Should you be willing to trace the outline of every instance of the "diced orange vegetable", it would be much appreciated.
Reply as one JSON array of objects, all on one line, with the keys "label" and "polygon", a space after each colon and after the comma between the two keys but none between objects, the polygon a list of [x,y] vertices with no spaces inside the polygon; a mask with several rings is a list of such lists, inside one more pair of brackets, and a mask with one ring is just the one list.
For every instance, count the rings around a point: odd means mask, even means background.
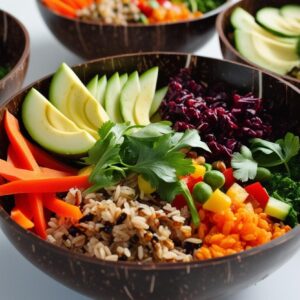
[{"label": "diced orange vegetable", "polygon": [[73,187],[82,188],[87,188],[91,185],[88,179],[89,175],[84,175],[80,176],[74,176],[51,178],[46,178],[26,180],[19,180],[7,183],[0,185],[0,196],[17,194],[22,193],[40,193],[63,192],[67,191]]},{"label": "diced orange vegetable", "polygon": [[229,208],[231,204],[231,199],[224,193],[220,190],[218,189],[216,189],[207,201],[204,203],[203,208],[210,211],[217,213],[221,212]]},{"label": "diced orange vegetable", "polygon": [[247,191],[242,187],[239,184],[235,183],[227,190],[226,194],[233,200],[231,201],[238,202],[243,202],[247,199],[249,195]]},{"label": "diced orange vegetable", "polygon": [[18,159],[20,164],[18,167],[23,168],[29,170],[39,170],[39,167],[30,150],[26,143],[26,142],[23,136],[20,131],[18,120],[7,110],[5,111],[4,120],[4,124],[6,132],[6,133]]},{"label": "diced orange vegetable", "polygon": [[11,144],[9,144],[7,152],[7,162],[14,166],[15,167],[20,167],[22,165],[19,160],[15,153]]},{"label": "diced orange vegetable", "polygon": [[11,211],[11,216],[12,220],[13,220],[18,224],[25,229],[30,229],[34,227],[34,223],[23,214],[19,209],[15,208]]},{"label": "diced orange vegetable", "polygon": [[54,193],[48,193],[50,194],[45,194],[43,198],[43,205],[51,211],[54,212],[59,216],[72,218],[76,220],[79,220],[83,215],[78,207],[74,205],[67,203],[66,202],[59,199],[58,199]]},{"label": "diced orange vegetable", "polygon": [[69,173],[73,174],[77,174],[78,170],[67,165],[55,158],[51,155],[46,152],[46,151],[26,140],[26,142],[29,148],[37,162],[40,166],[49,168]]}]

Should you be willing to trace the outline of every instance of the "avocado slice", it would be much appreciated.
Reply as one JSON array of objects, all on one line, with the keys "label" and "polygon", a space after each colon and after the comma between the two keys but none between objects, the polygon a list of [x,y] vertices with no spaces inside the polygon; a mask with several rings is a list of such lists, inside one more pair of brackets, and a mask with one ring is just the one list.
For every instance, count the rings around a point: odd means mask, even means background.
[{"label": "avocado slice", "polygon": [[241,7],[237,7],[233,12],[231,15],[231,19],[230,19],[232,26],[236,29],[242,29],[242,30],[250,32],[255,31],[255,33],[279,42],[296,45],[297,41],[297,38],[280,37],[268,31],[256,23],[255,19],[252,15],[242,8]]},{"label": "avocado slice", "polygon": [[280,14],[286,19],[291,19],[300,24],[300,5],[292,4],[288,4],[283,6],[280,8]]},{"label": "avocado slice", "polygon": [[121,90],[127,81],[128,79],[128,74],[127,73],[123,73],[125,74],[120,75],[120,80]]},{"label": "avocado slice", "polygon": [[104,104],[104,97],[107,84],[107,79],[106,75],[104,75],[99,79],[98,83],[98,87],[97,94],[96,98],[99,103],[103,106]]},{"label": "avocado slice", "polygon": [[[65,155],[80,155],[84,154],[93,146],[96,141],[91,135],[84,130],[78,128],[54,106],[41,94],[36,89],[31,89],[25,98],[22,107],[22,118],[24,126],[32,138],[39,144],[46,149],[58,154]],[[56,124],[60,124],[59,128],[55,128],[50,122],[48,116],[50,116],[51,121],[56,120]],[[73,129],[71,131],[63,130],[63,128]]]},{"label": "avocado slice", "polygon": [[134,116],[136,124],[141,125],[148,125],[150,122],[150,111],[155,93],[158,75],[158,67],[153,67],[143,73],[140,77],[140,82],[141,92],[137,98],[134,110]]},{"label": "avocado slice", "polygon": [[152,117],[158,110],[164,98],[167,93],[168,89],[168,86],[166,86],[156,91],[155,94],[150,110],[150,117]]},{"label": "avocado slice", "polygon": [[237,50],[247,59],[256,64],[262,67],[282,75],[284,75],[294,66],[299,64],[299,60],[296,53],[295,49],[289,45],[270,40],[254,33],[241,30],[237,29],[234,33],[235,42]]},{"label": "avocado slice", "polygon": [[122,123],[123,121],[120,110],[120,102],[121,84],[119,75],[116,71],[109,79],[107,83],[106,92],[105,90],[104,105],[105,109],[111,120],[116,123]]},{"label": "avocado slice", "polygon": [[280,10],[276,8],[270,7],[266,7],[261,9],[256,13],[256,19],[259,24],[269,31],[275,34],[280,36],[293,37],[299,37],[300,35],[300,24],[298,27],[296,22],[291,22],[283,17],[280,13]]},{"label": "avocado slice", "polygon": [[98,75],[95,75],[86,86],[87,88],[93,96],[97,99],[98,85]]},{"label": "avocado slice", "polygon": [[101,105],[97,101],[69,66],[63,63],[54,75],[49,88],[49,98],[53,105],[57,107],[61,112],[75,122],[77,126],[88,131],[93,135],[103,123],[110,119]]},{"label": "avocado slice", "polygon": [[137,97],[138,97],[141,91],[139,77],[137,70],[131,74],[130,75],[121,92],[120,99],[120,107],[122,116],[124,120],[124,121],[129,122],[134,125],[135,124],[134,115],[133,113]]}]

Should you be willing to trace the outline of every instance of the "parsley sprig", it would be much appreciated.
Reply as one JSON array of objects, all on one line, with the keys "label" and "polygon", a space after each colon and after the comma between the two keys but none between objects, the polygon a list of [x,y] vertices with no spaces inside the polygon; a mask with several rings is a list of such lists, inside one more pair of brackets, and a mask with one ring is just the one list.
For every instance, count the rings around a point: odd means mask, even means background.
[{"label": "parsley sprig", "polygon": [[194,172],[195,169],[191,159],[186,158],[181,149],[192,147],[210,151],[206,143],[202,142],[198,133],[196,130],[188,130],[185,132],[174,132],[170,126],[169,122],[152,123],[145,127],[137,126],[133,126],[127,123],[122,124],[118,124],[108,121],[99,129],[99,134],[100,138],[89,152],[85,163],[95,166],[89,178],[93,185],[85,192],[93,192],[105,187],[109,187],[115,185],[131,173],[139,174],[155,188],[163,200],[170,202],[174,199],[177,194],[181,194],[185,197],[191,213],[193,224],[199,225],[199,217],[191,195],[184,181],[179,179],[180,177]]}]

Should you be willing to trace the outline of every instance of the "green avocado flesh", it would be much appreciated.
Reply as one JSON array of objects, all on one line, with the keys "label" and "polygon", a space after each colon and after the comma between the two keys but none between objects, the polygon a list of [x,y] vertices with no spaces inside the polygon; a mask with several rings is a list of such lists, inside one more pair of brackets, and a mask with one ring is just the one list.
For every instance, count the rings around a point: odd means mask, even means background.
[{"label": "green avocado flesh", "polygon": [[70,120],[66,117],[58,110],[41,94],[36,89],[31,89],[24,100],[22,108],[22,120],[26,129],[32,138],[39,144],[46,149],[55,153],[63,155],[83,155],[93,146],[96,141],[88,132],[79,128]]}]

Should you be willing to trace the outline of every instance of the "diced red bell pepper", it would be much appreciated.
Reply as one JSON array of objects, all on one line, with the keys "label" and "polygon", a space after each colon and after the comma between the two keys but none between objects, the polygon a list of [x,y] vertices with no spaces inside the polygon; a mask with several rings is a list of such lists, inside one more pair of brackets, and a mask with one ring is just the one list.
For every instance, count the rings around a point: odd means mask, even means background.
[{"label": "diced red bell pepper", "polygon": [[225,178],[225,182],[224,186],[226,190],[230,188],[236,181],[233,174],[233,169],[231,168],[227,168],[223,173],[223,174]]},{"label": "diced red bell pepper", "polygon": [[256,182],[254,183],[249,185],[245,187],[245,189],[249,194],[251,196],[257,201],[259,202],[262,208],[266,208],[265,207],[270,197],[269,196],[266,190],[261,184],[260,182]]}]

